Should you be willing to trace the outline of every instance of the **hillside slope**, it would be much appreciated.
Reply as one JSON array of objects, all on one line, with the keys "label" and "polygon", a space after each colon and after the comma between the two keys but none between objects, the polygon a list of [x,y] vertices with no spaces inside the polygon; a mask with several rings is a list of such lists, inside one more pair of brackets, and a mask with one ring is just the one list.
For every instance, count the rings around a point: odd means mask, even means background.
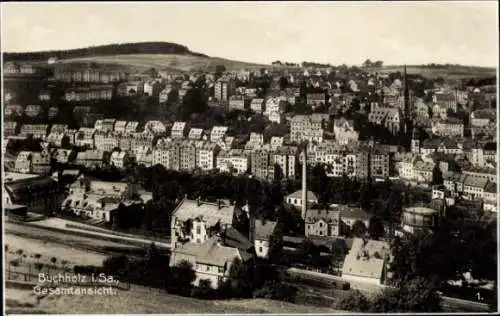
[{"label": "hillside slope", "polygon": [[245,68],[248,69],[259,69],[265,67],[279,67],[274,66],[236,61],[220,58],[205,57],[189,55],[171,54],[123,54],[125,55],[103,56],[99,56],[79,58],[65,59],[60,61],[61,64],[65,64],[69,66],[73,64],[91,63],[95,63],[100,65],[105,64],[113,64],[125,67],[132,71],[141,71],[153,68],[160,70],[173,70],[188,71],[192,70],[209,71],[214,71],[217,65],[224,65],[227,71],[238,70]]}]

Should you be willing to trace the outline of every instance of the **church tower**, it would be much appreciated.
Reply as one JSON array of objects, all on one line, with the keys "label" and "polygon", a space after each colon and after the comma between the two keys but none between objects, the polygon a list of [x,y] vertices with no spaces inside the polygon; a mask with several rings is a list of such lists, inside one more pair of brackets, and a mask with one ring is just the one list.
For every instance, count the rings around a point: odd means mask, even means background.
[{"label": "church tower", "polygon": [[408,79],[407,72],[407,68],[405,64],[404,69],[404,119],[403,117],[404,123],[404,129],[405,141],[409,142],[413,140],[412,134],[413,130],[412,109],[409,93]]},{"label": "church tower", "polygon": [[420,152],[420,137],[419,132],[417,128],[414,128],[412,133],[411,144],[411,152],[417,154],[421,153]]}]

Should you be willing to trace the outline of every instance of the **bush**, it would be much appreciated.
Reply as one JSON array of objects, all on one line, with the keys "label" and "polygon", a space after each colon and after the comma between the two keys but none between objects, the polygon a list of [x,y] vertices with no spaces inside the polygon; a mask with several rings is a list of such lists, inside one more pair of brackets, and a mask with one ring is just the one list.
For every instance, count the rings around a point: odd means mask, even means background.
[{"label": "bush", "polygon": [[342,290],[346,291],[350,290],[350,283],[345,282],[345,283],[342,284]]},{"label": "bush", "polygon": [[199,281],[199,283],[198,287],[193,288],[191,292],[191,296],[198,298],[205,299],[210,299],[215,297],[215,292],[211,285],[211,281],[208,279],[204,279]]},{"label": "bush", "polygon": [[295,302],[297,296],[298,288],[287,284],[276,281],[270,281],[266,282],[262,288],[254,292],[254,297],[270,299],[286,301],[291,302]]},{"label": "bush", "polygon": [[362,294],[361,292],[357,291],[352,291],[349,295],[344,298],[337,304],[337,308],[340,310],[354,312],[367,312],[370,310],[371,306],[370,302],[367,297]]}]

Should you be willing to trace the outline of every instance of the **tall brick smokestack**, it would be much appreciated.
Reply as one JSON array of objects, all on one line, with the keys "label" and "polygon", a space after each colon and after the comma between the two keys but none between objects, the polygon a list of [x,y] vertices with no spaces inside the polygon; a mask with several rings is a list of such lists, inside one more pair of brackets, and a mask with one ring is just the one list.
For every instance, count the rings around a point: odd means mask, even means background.
[{"label": "tall brick smokestack", "polygon": [[305,219],[307,210],[307,203],[308,199],[307,192],[307,144],[303,144],[302,147],[303,156],[302,171],[302,202],[301,213],[302,219]]}]

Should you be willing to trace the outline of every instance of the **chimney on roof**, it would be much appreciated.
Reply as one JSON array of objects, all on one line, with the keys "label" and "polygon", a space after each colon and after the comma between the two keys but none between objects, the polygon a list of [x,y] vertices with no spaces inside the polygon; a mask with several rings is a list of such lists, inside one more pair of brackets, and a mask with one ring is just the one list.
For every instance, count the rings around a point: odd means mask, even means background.
[{"label": "chimney on roof", "polygon": [[201,204],[201,199],[199,195],[196,200],[197,202],[197,206],[200,206]]},{"label": "chimney on roof", "polygon": [[220,210],[222,205],[222,201],[219,199],[218,198],[217,203],[218,209]]}]

